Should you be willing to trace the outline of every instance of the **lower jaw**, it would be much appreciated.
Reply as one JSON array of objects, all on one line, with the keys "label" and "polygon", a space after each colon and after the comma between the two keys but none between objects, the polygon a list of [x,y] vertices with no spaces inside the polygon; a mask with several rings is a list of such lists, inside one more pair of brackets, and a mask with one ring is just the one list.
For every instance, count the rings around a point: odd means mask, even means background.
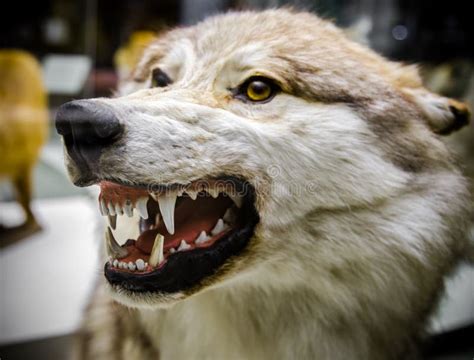
[{"label": "lower jaw", "polygon": [[104,269],[106,278],[111,285],[118,290],[125,290],[137,293],[157,292],[164,293],[173,293],[185,291],[192,291],[193,288],[200,288],[204,279],[208,279],[212,283],[212,277],[224,275],[223,265],[239,255],[245,248],[248,244],[253,234],[256,222],[239,229],[234,230],[224,236],[220,239],[211,247],[175,254],[166,261],[161,267],[149,272],[142,274],[137,274],[115,270],[108,262]]}]

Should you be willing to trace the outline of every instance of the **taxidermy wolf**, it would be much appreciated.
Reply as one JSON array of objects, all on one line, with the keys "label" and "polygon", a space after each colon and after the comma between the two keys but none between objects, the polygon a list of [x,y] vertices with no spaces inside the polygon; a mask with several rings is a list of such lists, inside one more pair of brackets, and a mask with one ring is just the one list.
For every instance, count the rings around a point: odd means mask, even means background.
[{"label": "taxidermy wolf", "polygon": [[[213,17],[195,26],[173,30],[150,44],[132,74],[121,86],[119,97],[72,101],[60,107],[55,126],[64,139],[66,163],[72,181],[79,186],[100,185],[99,209],[110,220],[105,232],[104,280],[90,305],[80,337],[82,359],[397,359],[417,357],[417,347],[443,286],[443,278],[462,255],[467,244],[465,232],[469,200],[466,183],[440,137],[467,124],[469,112],[463,104],[428,92],[422,85],[416,68],[385,60],[367,48],[348,40],[334,25],[308,13],[285,10],[270,10],[262,12],[237,12]],[[135,237],[122,235],[117,230],[124,221]]]}]

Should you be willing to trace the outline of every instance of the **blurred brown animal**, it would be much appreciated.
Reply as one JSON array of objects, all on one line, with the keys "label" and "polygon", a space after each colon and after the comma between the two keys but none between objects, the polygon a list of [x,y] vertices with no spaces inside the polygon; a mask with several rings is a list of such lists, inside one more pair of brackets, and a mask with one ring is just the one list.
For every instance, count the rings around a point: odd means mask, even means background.
[{"label": "blurred brown animal", "polygon": [[10,180],[13,184],[17,194],[17,198],[26,215],[24,226],[28,228],[35,228],[39,227],[30,206],[32,195],[32,172],[39,155],[40,150],[47,137],[48,125],[47,98],[43,85],[40,66],[35,58],[27,52],[16,50],[0,50],[0,160],[0,178]]},{"label": "blurred brown animal", "polygon": [[114,56],[114,63],[121,81],[131,76],[133,70],[142,56],[145,49],[151,42],[157,38],[157,34],[150,31],[135,31],[131,35],[126,43],[117,50]]}]

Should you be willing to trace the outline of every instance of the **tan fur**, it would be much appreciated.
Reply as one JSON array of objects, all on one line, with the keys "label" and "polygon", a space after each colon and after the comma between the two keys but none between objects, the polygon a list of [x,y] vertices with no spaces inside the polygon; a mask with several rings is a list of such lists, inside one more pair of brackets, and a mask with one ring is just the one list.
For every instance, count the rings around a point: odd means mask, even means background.
[{"label": "tan fur", "polygon": [[23,51],[13,50],[0,50],[0,152],[1,156],[0,163],[0,176],[12,181],[17,192],[18,199],[26,215],[26,222],[31,224],[36,222],[30,207],[32,187],[32,170],[38,158],[40,149],[46,140],[48,128],[48,118],[46,92],[43,86],[41,75],[41,70],[37,61],[32,55]]},{"label": "tan fur", "polygon": [[[424,332],[426,321],[442,291],[443,279],[464,251],[468,197],[465,182],[436,133],[445,133],[467,110],[461,105],[428,92],[422,86],[416,68],[387,61],[366,48],[349,41],[335,26],[310,14],[280,10],[234,13],[211,18],[193,27],[174,30],[150,45],[135,71],[134,81],[122,84],[122,97],[90,100],[111,107],[127,128],[126,137],[102,154],[99,174],[131,183],[181,183],[224,174],[243,177],[256,188],[256,207],[261,218],[248,248],[191,291],[172,294],[135,294],[109,288],[114,301],[100,288],[88,312],[82,335],[82,358],[141,359],[150,358],[175,359],[403,359],[417,357],[417,345]],[[229,90],[253,75],[268,76],[279,84],[283,91],[267,104],[247,104],[233,98]],[[169,87],[149,89],[151,71],[158,66],[174,81]],[[71,179],[78,179],[77,168],[68,160]]]}]

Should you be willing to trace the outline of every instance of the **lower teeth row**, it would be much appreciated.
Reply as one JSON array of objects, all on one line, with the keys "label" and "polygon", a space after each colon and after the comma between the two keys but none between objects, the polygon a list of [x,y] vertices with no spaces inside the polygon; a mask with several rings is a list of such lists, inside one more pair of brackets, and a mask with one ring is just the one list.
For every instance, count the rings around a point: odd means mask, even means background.
[{"label": "lower teeth row", "polygon": [[112,260],[109,260],[109,262],[113,267],[121,269],[127,269],[132,271],[139,270],[137,271],[142,271],[146,269],[148,267],[148,263],[146,262],[142,259],[138,259],[134,262],[128,262],[128,263],[120,261],[116,259]]}]

